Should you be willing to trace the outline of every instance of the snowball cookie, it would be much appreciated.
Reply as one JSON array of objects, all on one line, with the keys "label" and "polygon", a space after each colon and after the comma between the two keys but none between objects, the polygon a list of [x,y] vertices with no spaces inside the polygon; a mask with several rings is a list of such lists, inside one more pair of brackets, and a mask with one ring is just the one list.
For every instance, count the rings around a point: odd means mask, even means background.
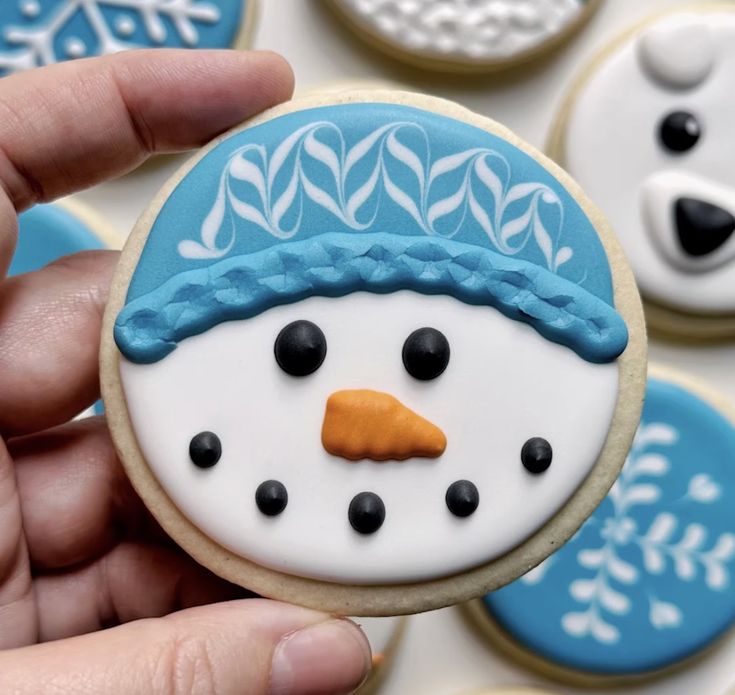
[{"label": "snowball cookie", "polygon": [[382,618],[354,618],[367,637],[371,645],[373,665],[371,673],[367,680],[357,691],[354,695],[372,695],[380,690],[392,666],[395,655],[399,648],[402,641],[408,619],[404,617],[386,617]]},{"label": "snowball cookie", "polygon": [[348,615],[409,613],[446,606],[512,581],[571,535],[605,495],[621,467],[637,424],[645,379],[645,338],[637,290],[623,257],[601,217],[566,174],[499,125],[446,101],[394,91],[365,91],[304,98],[276,108],[212,143],[178,173],[144,214],[122,256],[104,326],[102,379],[114,437],[133,483],[167,531],[204,566],[261,594]]},{"label": "snowball cookie", "polygon": [[247,47],[254,21],[256,0],[110,0],[3,0],[0,4],[0,75],[72,59],[109,54],[140,47],[205,48]]},{"label": "snowball cookie", "polygon": [[563,43],[590,16],[602,0],[489,0],[482,2],[466,0],[329,0],[329,4],[360,36],[388,54],[422,68],[454,72],[490,71],[509,67],[532,59]]},{"label": "snowball cookie", "polygon": [[493,641],[544,674],[578,684],[610,685],[662,674],[704,652],[735,624],[735,409],[720,396],[690,379],[667,370],[653,369],[648,385],[642,421],[622,474],[606,499],[568,544],[519,580],[475,603],[472,611]]},{"label": "snowball cookie", "polygon": [[735,212],[735,134],[731,126],[735,95],[730,86],[735,67],[735,4],[697,6],[661,16],[633,29],[598,56],[572,87],[552,132],[549,154],[569,170],[608,217],[633,267],[646,307],[650,327],[683,338],[735,337]]}]

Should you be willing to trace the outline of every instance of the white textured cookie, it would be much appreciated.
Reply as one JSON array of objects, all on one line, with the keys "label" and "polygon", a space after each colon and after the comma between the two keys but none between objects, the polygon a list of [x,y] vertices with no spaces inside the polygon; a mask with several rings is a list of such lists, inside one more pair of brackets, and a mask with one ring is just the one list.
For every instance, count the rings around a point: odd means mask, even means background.
[{"label": "white textured cookie", "polygon": [[735,148],[731,117],[735,106],[735,93],[730,87],[735,69],[735,4],[697,5],[656,17],[626,33],[592,62],[571,89],[551,136],[550,155],[568,169],[608,217],[629,258],[646,305],[649,324],[655,329],[684,338],[735,337]]},{"label": "white textured cookie", "polygon": [[276,108],[209,145],[174,177],[144,215],[123,253],[106,315],[102,352],[102,382],[111,428],[122,459],[138,491],[169,533],[203,564],[258,593],[350,615],[398,615],[447,605],[508,583],[572,534],[604,496],[620,469],[638,421],[645,371],[645,339],[639,300],[632,276],[604,221],[565,173],[500,125],[443,100],[393,91],[359,91],[309,97]]},{"label": "white textured cookie", "polygon": [[330,0],[331,4],[353,28],[378,47],[410,63],[423,67],[452,71],[479,71],[503,68],[528,60],[560,43],[579,27],[598,4],[600,0],[488,0],[480,3],[475,0]]}]

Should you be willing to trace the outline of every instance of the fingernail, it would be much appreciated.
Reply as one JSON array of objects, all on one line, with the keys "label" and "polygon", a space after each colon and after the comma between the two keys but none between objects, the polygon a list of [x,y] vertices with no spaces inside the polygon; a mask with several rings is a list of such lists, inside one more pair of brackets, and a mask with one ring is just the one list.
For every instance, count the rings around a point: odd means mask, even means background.
[{"label": "fingernail", "polygon": [[271,666],[270,695],[293,695],[327,693],[337,695],[351,693],[364,682],[370,672],[371,664],[370,648],[366,637],[356,625],[347,619],[335,619],[307,627],[284,636],[275,649]]}]

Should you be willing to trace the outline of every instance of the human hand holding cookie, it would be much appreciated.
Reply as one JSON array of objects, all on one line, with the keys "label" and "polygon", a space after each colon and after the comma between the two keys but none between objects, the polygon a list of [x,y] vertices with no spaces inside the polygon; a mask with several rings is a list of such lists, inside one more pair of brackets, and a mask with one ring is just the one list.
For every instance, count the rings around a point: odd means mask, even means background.
[{"label": "human hand holding cookie", "polygon": [[[0,649],[0,691],[29,693],[86,691],[98,693],[202,692],[206,688],[224,692],[347,692],[361,681],[370,659],[366,641],[351,622],[279,603],[254,600],[202,606],[241,595],[242,591],[213,576],[178,550],[146,513],[118,463],[101,418],[66,423],[98,397],[97,355],[102,311],[117,253],[97,251],[68,257],[41,270],[2,280],[0,287],[0,558]],[[272,55],[222,52],[182,53],[158,51],[77,62],[3,79],[0,88],[0,273],[4,278],[16,245],[17,213],[31,206],[125,172],[153,152],[193,148],[251,114],[288,97],[291,78],[287,67]]]}]

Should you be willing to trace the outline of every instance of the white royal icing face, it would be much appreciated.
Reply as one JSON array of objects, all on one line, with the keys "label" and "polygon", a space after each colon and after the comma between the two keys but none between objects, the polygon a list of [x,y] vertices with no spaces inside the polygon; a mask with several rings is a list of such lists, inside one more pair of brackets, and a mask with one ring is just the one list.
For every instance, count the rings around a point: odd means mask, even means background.
[{"label": "white royal icing face", "polygon": [[[341,298],[313,298],[271,309],[251,319],[223,323],[181,342],[173,353],[154,364],[136,365],[121,357],[120,372],[132,424],[144,458],[172,500],[193,523],[220,544],[258,564],[291,574],[351,584],[412,582],[450,575],[485,563],[507,552],[545,524],[564,504],[593,467],[604,444],[615,407],[618,389],[618,365],[588,363],[569,349],[546,340],[526,323],[510,320],[493,308],[465,304],[452,298],[402,291],[386,295],[354,293]],[[389,394],[442,430],[446,437],[446,451],[436,458],[412,458],[402,461],[348,460],[326,452],[321,437],[328,396],[346,389],[368,389]],[[283,327],[296,320],[309,320],[321,328],[327,341],[326,359],[317,371],[303,378],[286,374],[274,359],[274,341]],[[408,374],[401,359],[404,342],[411,332],[426,325],[442,332],[450,344],[450,358],[446,371],[431,381],[419,381]],[[384,524],[372,534],[357,533],[347,518],[352,497],[364,491],[376,493],[386,506]],[[470,480],[479,490],[479,507],[463,519],[451,514],[445,501],[448,487],[457,480]],[[222,443],[221,460],[209,469],[196,468],[189,456],[190,439],[204,430],[214,432]],[[521,463],[522,445],[535,436],[548,440],[554,450],[552,464],[543,474],[531,475]],[[288,491],[288,504],[278,516],[263,515],[255,503],[255,490],[266,480],[278,480]]]},{"label": "white royal icing face", "polygon": [[628,256],[643,294],[650,300],[695,313],[735,312],[735,236],[735,136],[732,125],[735,93],[730,87],[735,69],[735,11],[678,13],[658,22],[619,49],[604,62],[577,95],[567,126],[566,167],[607,215]]},{"label": "white royal icing face", "polygon": [[586,3],[581,0],[493,0],[489,2],[475,2],[471,0],[427,0],[408,2],[404,0],[339,0],[340,6],[359,24],[402,50],[436,59],[481,63],[508,60],[538,47],[552,39],[578,19]]}]

